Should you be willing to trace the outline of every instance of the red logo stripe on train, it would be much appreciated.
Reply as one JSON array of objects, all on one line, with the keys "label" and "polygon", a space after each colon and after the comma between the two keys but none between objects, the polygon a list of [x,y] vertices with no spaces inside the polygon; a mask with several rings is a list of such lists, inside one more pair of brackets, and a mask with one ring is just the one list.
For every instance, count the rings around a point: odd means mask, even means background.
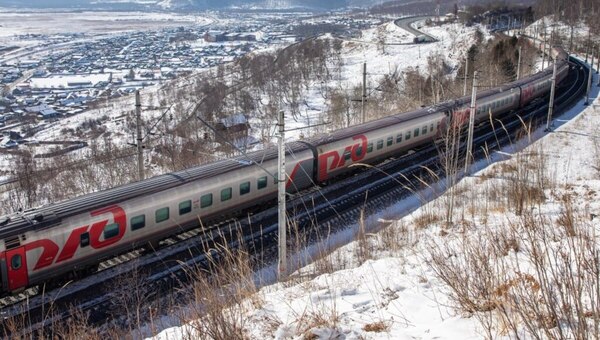
[{"label": "red logo stripe on train", "polygon": [[[357,162],[365,158],[367,151],[367,146],[368,140],[366,136],[362,135],[353,136],[353,140],[358,142],[345,148],[341,155],[337,150],[330,151],[319,155],[318,162],[318,167],[319,181],[326,180],[331,172],[335,170],[346,166],[346,160],[344,155],[350,151],[352,162]],[[363,150],[358,154],[359,149]],[[329,164],[330,159],[331,163]]]},{"label": "red logo stripe on train", "polygon": [[93,211],[89,214],[94,217],[111,213],[113,221],[119,225],[119,234],[107,240],[100,240],[105,227],[109,223],[109,218],[89,225],[78,227],[72,230],[59,256],[60,247],[54,241],[47,239],[37,240],[24,245],[26,252],[38,248],[42,248],[42,253],[33,270],[38,270],[49,266],[56,261],[58,263],[73,258],[77,249],[79,248],[81,235],[89,230],[90,236],[90,246],[95,249],[101,249],[117,242],[122,239],[125,234],[126,228],[126,215],[124,210],[117,205],[114,205]]}]

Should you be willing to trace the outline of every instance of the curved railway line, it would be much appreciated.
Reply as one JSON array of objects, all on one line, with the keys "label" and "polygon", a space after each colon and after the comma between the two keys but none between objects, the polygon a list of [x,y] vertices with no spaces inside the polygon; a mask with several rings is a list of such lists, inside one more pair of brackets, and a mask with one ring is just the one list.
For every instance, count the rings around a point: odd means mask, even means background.
[{"label": "curved railway line", "polygon": [[[259,267],[275,260],[277,252],[277,209],[274,207],[240,220],[229,220],[218,223],[202,231],[198,228],[174,236],[164,241],[167,245],[147,255],[138,250],[118,257],[101,264],[105,269],[95,274],[49,292],[39,292],[34,296],[23,295],[19,298],[12,297],[4,301],[5,306],[0,313],[6,319],[22,319],[27,327],[21,330],[22,335],[40,330],[72,317],[73,306],[88,314],[90,322],[99,324],[111,317],[111,312],[119,306],[111,289],[142,269],[143,274],[138,277],[139,289],[143,289],[148,298],[158,298],[163,294],[184,286],[190,279],[188,269],[198,266],[208,267],[211,261],[220,255],[216,250],[221,243],[234,250],[242,245],[251,255]],[[320,232],[315,226],[328,225],[328,232],[334,232],[357,221],[362,210],[373,212],[388,206],[420,189],[423,178],[431,182],[442,176],[443,169],[439,164],[439,151],[434,144],[422,147],[415,153],[387,160],[376,167],[370,168],[322,188],[314,188],[297,195],[288,202],[288,212],[300,232],[310,239],[318,239]],[[477,127],[474,142],[474,156],[479,160],[490,151],[510,144],[522,128],[522,120],[539,127],[547,112],[547,100],[536,100],[517,115],[510,113],[496,119],[504,125],[503,134],[496,133],[487,123]],[[571,58],[572,70],[555,100],[555,112],[559,113],[580,99],[585,89],[588,71],[582,62]],[[5,334],[9,330],[0,328],[0,334]]]}]

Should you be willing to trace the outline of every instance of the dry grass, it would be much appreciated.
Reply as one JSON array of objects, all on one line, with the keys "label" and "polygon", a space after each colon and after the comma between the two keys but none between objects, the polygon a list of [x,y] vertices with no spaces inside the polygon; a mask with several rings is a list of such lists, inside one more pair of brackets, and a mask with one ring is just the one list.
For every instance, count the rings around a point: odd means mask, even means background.
[{"label": "dry grass", "polygon": [[366,233],[364,210],[361,210],[360,216],[357,236],[356,236],[355,257],[360,265],[373,257],[374,248],[371,239],[371,235]]},{"label": "dry grass", "polygon": [[416,229],[425,229],[441,221],[442,220],[440,216],[432,212],[425,212],[421,214],[414,218],[413,223]]},{"label": "dry grass", "polygon": [[[589,220],[588,211],[576,211],[573,194],[554,195],[561,190],[574,191],[568,188],[560,189],[550,178],[545,152],[540,148],[528,153],[520,153],[511,160],[497,165],[493,182],[490,176],[482,185],[474,189],[472,206],[467,209],[476,223],[472,222],[464,228],[465,233],[448,237],[443,241],[435,238],[428,241],[426,260],[438,278],[450,289],[450,297],[458,311],[474,316],[484,330],[484,336],[490,340],[504,335],[513,338],[587,339],[599,337],[600,319],[592,310],[600,308],[600,254],[595,236],[595,229]],[[492,226],[482,223],[475,211],[488,211],[505,215],[503,226]],[[560,207],[560,213],[553,220],[540,211],[549,195]],[[490,220],[488,215],[483,220]]]},{"label": "dry grass", "polygon": [[378,333],[385,332],[389,331],[391,325],[388,323],[381,321],[377,322],[371,323],[365,325],[362,329],[367,332],[376,332]]}]

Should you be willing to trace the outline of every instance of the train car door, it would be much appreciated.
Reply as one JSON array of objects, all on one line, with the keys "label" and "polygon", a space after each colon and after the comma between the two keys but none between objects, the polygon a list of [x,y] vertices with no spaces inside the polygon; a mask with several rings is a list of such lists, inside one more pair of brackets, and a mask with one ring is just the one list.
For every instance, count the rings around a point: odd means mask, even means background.
[{"label": "train car door", "polygon": [[12,291],[24,287],[28,286],[28,275],[26,259],[25,252],[25,247],[20,247],[18,248],[9,250],[5,252],[5,256],[7,268],[7,275],[8,287],[10,291]]}]

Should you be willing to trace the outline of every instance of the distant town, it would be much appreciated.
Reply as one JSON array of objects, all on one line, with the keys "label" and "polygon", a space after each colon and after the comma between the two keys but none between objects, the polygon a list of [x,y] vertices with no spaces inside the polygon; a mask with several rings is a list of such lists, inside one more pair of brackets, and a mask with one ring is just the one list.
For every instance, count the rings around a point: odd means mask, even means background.
[{"label": "distant town", "polygon": [[[53,35],[27,34],[13,36],[14,41],[45,41],[29,53],[21,53],[19,57],[9,58],[10,52],[19,48],[12,46],[0,46],[0,83],[2,91],[0,98],[0,130],[5,131],[4,135],[9,137],[9,130],[24,124],[58,119],[83,112],[97,100],[115,98],[129,94],[138,89],[159,84],[185,73],[208,68],[227,62],[250,52],[273,45],[287,45],[324,31],[334,31],[342,35],[350,35],[374,23],[370,19],[361,20],[341,18],[337,19],[328,18],[324,23],[314,19],[307,24],[291,24],[287,21],[277,20],[268,23],[242,20],[245,24],[223,25],[194,25],[169,28],[153,31],[139,31],[106,36],[90,35],[79,33]],[[16,148],[20,142],[5,137],[0,147],[7,148]]]}]

